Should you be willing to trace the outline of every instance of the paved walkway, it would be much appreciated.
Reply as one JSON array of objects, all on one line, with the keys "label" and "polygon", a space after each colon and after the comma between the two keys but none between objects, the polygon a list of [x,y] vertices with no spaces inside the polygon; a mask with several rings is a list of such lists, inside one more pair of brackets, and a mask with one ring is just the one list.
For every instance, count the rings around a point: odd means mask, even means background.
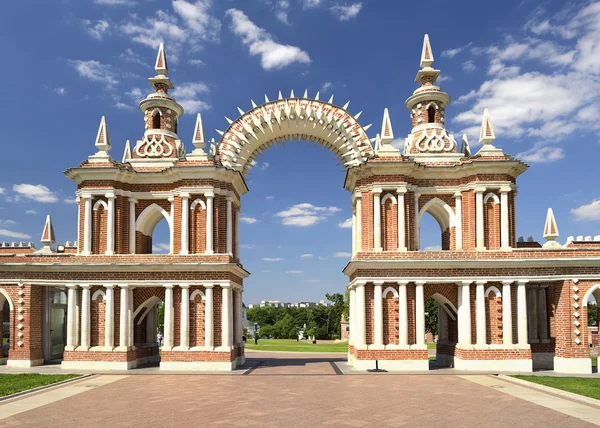
[{"label": "paved walkway", "polygon": [[280,427],[332,426],[383,427],[392,426],[451,427],[585,427],[600,423],[600,406],[581,403],[485,375],[460,376],[404,375],[373,374],[362,376],[343,375],[339,367],[344,356],[327,354],[279,355],[256,353],[251,356],[252,369],[241,371],[239,376],[171,375],[100,375],[0,403],[0,426],[120,427],[153,425],[171,427],[199,426]]}]

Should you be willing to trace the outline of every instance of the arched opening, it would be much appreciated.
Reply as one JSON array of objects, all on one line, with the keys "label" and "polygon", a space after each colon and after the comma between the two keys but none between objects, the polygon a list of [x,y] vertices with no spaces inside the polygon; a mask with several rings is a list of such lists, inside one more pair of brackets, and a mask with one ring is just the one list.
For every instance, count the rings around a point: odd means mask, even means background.
[{"label": "arched opening", "polygon": [[430,105],[427,110],[428,116],[428,123],[435,123],[435,107],[432,105]]},{"label": "arched opening", "polygon": [[106,242],[107,230],[108,204],[105,200],[99,199],[94,203],[93,208],[92,223],[93,221],[92,230],[92,254],[104,254],[106,251],[107,240]]},{"label": "arched opening", "polygon": [[149,288],[135,296],[134,301],[138,302],[145,299],[136,306],[133,315],[133,342],[143,363],[150,364],[158,364],[160,361],[160,354],[159,349],[164,343],[164,289],[158,288]]},{"label": "arched opening", "polygon": [[164,207],[154,203],[145,208],[138,217],[136,224],[136,254],[165,254],[172,252],[172,228],[170,216]]},{"label": "arched opening", "polygon": [[161,127],[161,114],[160,110],[156,109],[152,112],[152,129],[160,129]]},{"label": "arched opening", "polygon": [[[444,201],[436,197],[426,202],[421,209],[419,215],[419,248],[425,251],[431,251],[450,250],[454,248],[454,212],[450,206]],[[434,227],[436,223],[438,227]]]},{"label": "arched opening", "polygon": [[0,293],[0,311],[1,331],[1,336],[0,360],[0,364],[5,364],[9,356],[9,352],[11,343],[11,306],[7,297]]}]

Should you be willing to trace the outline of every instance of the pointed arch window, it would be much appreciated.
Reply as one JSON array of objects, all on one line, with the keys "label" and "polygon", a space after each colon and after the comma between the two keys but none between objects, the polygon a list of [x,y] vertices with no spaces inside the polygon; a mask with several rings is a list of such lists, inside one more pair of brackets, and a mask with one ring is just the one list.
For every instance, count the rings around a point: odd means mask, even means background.
[{"label": "pointed arch window", "polygon": [[160,110],[156,109],[155,109],[152,114],[152,129],[160,129],[161,115]]},{"label": "pointed arch window", "polygon": [[430,105],[427,110],[428,114],[428,123],[435,123],[435,107],[432,105]]}]

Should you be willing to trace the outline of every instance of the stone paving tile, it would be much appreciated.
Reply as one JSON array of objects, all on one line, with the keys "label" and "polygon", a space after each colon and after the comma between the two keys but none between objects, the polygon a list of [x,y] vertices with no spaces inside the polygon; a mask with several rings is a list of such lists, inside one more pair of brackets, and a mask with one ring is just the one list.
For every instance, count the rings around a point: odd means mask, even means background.
[{"label": "stone paving tile", "polygon": [[[295,375],[296,370],[325,371],[323,362],[316,362],[318,368],[296,366],[290,366],[288,375],[207,376],[167,375],[130,376],[116,382],[14,416],[0,421],[0,426],[51,427],[108,427],[113,428],[134,426],[189,427],[310,427],[314,426],[369,427],[511,427],[565,427],[574,428],[592,426],[580,420],[454,376],[426,376],[412,375],[400,376],[378,375],[373,376]],[[282,371],[285,366],[281,363],[264,369]]]}]

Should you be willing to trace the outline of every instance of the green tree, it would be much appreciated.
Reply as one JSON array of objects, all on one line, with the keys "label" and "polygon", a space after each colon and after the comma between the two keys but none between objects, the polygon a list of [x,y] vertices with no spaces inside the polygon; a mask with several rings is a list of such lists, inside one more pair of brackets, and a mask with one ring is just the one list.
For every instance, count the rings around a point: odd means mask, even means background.
[{"label": "green tree", "polygon": [[588,326],[598,326],[598,308],[597,303],[589,302],[588,303],[587,309],[588,311]]},{"label": "green tree", "polygon": [[436,300],[432,298],[430,298],[425,301],[425,324],[426,332],[430,332],[434,335],[438,335],[438,304]]},{"label": "green tree", "polygon": [[158,327],[161,333],[164,334],[164,303],[161,303],[159,307],[158,305],[157,312],[157,319]]}]

